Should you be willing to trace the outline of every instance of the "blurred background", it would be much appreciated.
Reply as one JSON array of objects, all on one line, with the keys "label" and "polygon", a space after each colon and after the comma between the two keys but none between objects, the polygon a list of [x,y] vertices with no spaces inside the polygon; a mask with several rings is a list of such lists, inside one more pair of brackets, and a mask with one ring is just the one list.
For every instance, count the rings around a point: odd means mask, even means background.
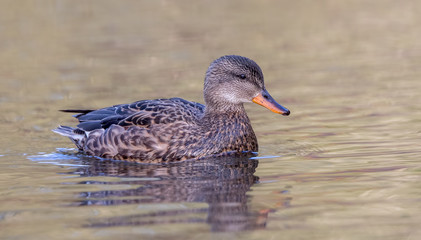
[{"label": "blurred background", "polygon": [[[82,238],[133,237],[173,238],[169,233],[185,238],[299,239],[419,239],[421,216],[420,192],[421,82],[421,2],[415,0],[401,1],[384,0],[260,1],[128,1],[92,1],[80,0],[16,1],[0,0],[0,215],[1,237],[8,239]],[[107,168],[90,166],[90,161],[74,153],[72,142],[51,132],[59,124],[74,126],[76,121],[58,109],[79,108],[94,109],[143,99],[177,97],[203,103],[202,94],[204,74],[210,62],[225,54],[241,55],[255,60],[263,70],[267,89],[278,102],[292,111],[290,116],[282,117],[256,105],[246,106],[258,139],[260,148],[259,163],[248,164],[249,174],[260,179],[241,178],[247,183],[241,194],[242,214],[255,224],[235,228],[241,231],[249,227],[250,232],[218,233],[205,203],[202,211],[196,212],[205,222],[186,221],[176,224],[167,221],[160,224],[125,224],[115,227],[105,224],[82,225],[93,218],[112,217],[131,214],[148,209],[138,202],[114,206],[75,207],[72,203],[86,198],[89,192],[103,191],[96,199],[109,199],[108,191],[137,188],[145,182],[125,182],[135,172],[153,170],[125,169],[122,176]],[[197,199],[171,199],[164,203],[148,205],[150,211],[163,211],[169,207],[193,209],[202,201]],[[127,193],[121,193],[113,198],[126,199]],[[220,186],[222,182],[213,182],[210,186]],[[102,184],[86,185],[93,180]],[[187,172],[171,177],[177,179]],[[144,175],[134,174],[145,181]],[[120,185],[108,184],[118,181]]]}]

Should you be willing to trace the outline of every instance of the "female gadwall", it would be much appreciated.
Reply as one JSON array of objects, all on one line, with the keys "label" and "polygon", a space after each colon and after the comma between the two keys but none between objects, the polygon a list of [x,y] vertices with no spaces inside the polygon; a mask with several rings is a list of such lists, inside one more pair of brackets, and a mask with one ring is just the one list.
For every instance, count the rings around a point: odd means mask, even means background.
[{"label": "female gadwall", "polygon": [[263,74],[259,66],[252,60],[244,57],[233,55],[227,55],[219,58],[211,63],[206,73],[204,85],[204,95],[205,105],[179,98],[148,100],[143,100],[128,104],[122,104],[96,110],[63,110],[61,111],[78,113],[75,117],[80,121],[76,128],[64,126],[59,126],[54,132],[70,138],[80,150],[89,155],[120,160],[140,162],[167,162],[201,158],[206,156],[217,155],[239,152],[256,152],[258,148],[256,137],[242,103],[254,102],[267,108],[276,113],[289,115],[290,111],[277,103],[269,94],[264,86]]}]

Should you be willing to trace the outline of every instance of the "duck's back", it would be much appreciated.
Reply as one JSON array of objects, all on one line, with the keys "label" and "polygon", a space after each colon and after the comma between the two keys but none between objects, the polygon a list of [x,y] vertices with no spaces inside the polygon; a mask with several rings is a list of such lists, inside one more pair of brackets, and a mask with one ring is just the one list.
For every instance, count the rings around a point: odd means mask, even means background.
[{"label": "duck's back", "polygon": [[205,108],[202,104],[185,100],[180,98],[172,98],[170,99],[143,100],[127,104],[122,104],[96,110],[64,110],[62,111],[78,113],[75,117],[79,120],[78,128],[87,131],[92,131],[98,129],[106,129],[115,124],[127,128],[131,126],[137,126],[147,128],[157,124],[171,124],[177,122],[183,122],[189,124],[194,124],[202,117]]}]

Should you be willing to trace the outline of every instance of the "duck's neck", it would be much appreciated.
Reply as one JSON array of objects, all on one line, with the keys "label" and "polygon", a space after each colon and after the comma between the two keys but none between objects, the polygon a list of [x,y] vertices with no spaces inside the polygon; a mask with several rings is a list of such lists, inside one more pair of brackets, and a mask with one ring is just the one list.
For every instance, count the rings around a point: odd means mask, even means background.
[{"label": "duck's neck", "polygon": [[218,104],[214,103],[210,104],[208,103],[205,108],[205,111],[202,120],[203,123],[209,126],[216,125],[216,126],[227,125],[236,125],[240,124],[247,127],[251,128],[250,120],[247,115],[243,103],[237,104],[230,104],[226,103],[222,104]]},{"label": "duck's neck", "polygon": [[224,115],[226,114],[243,115],[247,116],[243,103],[235,104],[222,103],[218,103],[206,101],[205,114],[206,115],[220,115],[220,114]]},{"label": "duck's neck", "polygon": [[205,113],[200,122],[203,131],[204,131],[207,138],[207,142],[220,151],[257,151],[257,140],[249,119],[242,104],[234,106],[226,105],[223,107],[213,108],[206,105]]}]

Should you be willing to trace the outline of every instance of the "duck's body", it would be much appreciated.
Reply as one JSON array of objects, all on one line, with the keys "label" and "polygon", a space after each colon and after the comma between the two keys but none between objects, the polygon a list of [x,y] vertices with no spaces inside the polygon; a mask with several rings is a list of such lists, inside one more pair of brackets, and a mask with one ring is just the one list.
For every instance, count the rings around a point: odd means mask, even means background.
[{"label": "duck's body", "polygon": [[75,116],[80,122],[77,128],[61,126],[54,131],[71,139],[79,149],[88,154],[105,158],[143,162],[162,162],[177,161],[232,152],[254,152],[258,150],[257,140],[242,103],[253,101],[270,109],[275,112],[288,115],[289,111],[278,104],[272,99],[263,86],[263,75],[258,65],[251,60],[240,56],[224,56],[214,61],[207,71],[204,90],[206,106],[179,98],[148,100],[144,100],[128,104],[117,105],[97,110],[64,110],[68,112],[80,113]]}]

